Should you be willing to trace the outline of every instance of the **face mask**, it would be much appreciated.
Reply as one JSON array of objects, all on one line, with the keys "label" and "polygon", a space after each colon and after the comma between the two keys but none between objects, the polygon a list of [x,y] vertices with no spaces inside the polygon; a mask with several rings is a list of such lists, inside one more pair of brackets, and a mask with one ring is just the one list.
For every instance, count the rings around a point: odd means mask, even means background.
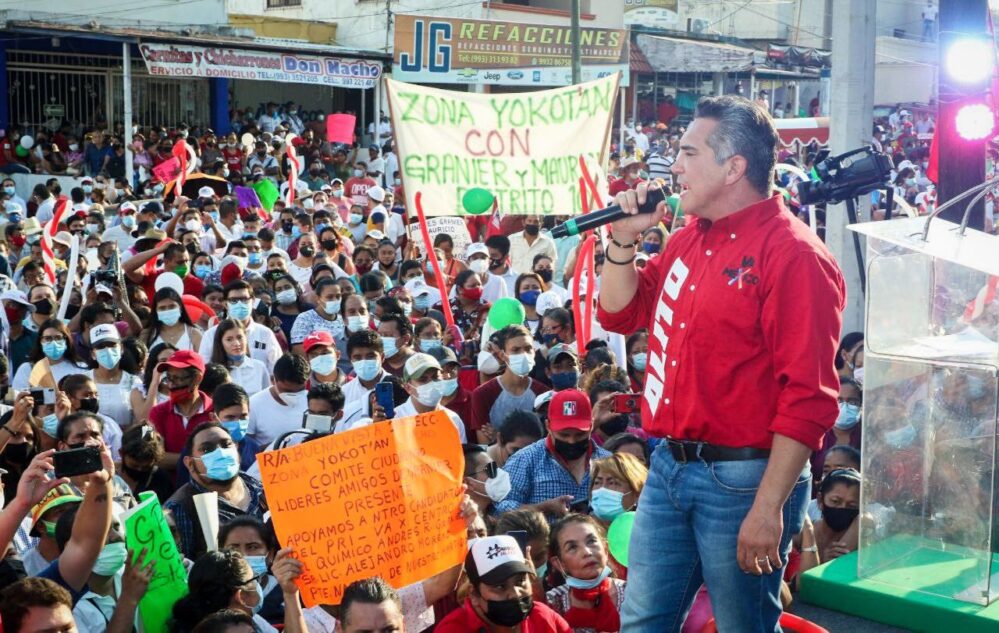
[{"label": "face mask", "polygon": [[336,240],[332,239],[321,240],[321,245],[324,250],[328,251],[332,251],[336,249],[337,245]]},{"label": "face mask", "polygon": [[525,225],[524,231],[526,235],[531,236],[537,236],[540,232],[540,226],[536,225]]},{"label": "face mask", "polygon": [[347,322],[347,327],[350,332],[358,332],[368,328],[368,319],[366,316],[357,315],[348,317]]},{"label": "face mask", "polygon": [[462,288],[462,295],[467,299],[471,301],[478,301],[482,298],[483,290],[481,286],[473,288]]},{"label": "face mask", "polygon": [[647,364],[647,352],[633,354],[631,357],[633,367],[638,371],[645,371]]},{"label": "face mask", "polygon": [[68,145],[69,150],[75,152],[79,149],[79,145],[75,143],[73,143]]},{"label": "face mask", "polygon": [[420,347],[421,351],[425,353],[429,353],[436,349],[440,349],[443,345],[442,341],[438,339],[420,339]]},{"label": "face mask", "polygon": [[159,310],[157,312],[158,318],[162,324],[169,327],[175,325],[180,319],[181,313],[179,308],[171,308],[173,309]]},{"label": "face mask", "polygon": [[246,435],[248,429],[249,421],[248,419],[239,419],[241,420],[226,421],[222,421],[222,426],[227,430],[234,441],[238,442],[243,440]]},{"label": "face mask", "polygon": [[626,414],[621,414],[606,421],[601,425],[601,429],[604,434],[609,437],[626,431],[630,423],[630,417]]},{"label": "face mask", "polygon": [[419,312],[424,313],[429,310],[431,301],[429,295],[422,295],[414,298],[414,306]]},{"label": "face mask", "polygon": [[643,242],[643,251],[647,254],[651,255],[656,254],[660,251],[661,245],[659,244],[648,242]]},{"label": "face mask", "polygon": [[287,305],[294,304],[297,300],[297,292],[292,288],[288,288],[277,293],[275,297],[278,302],[283,305]]},{"label": "face mask", "polygon": [[453,378],[449,379],[443,379],[440,381],[444,396],[445,397],[449,397],[453,395],[458,389],[459,384],[457,378]]},{"label": "face mask", "polygon": [[310,362],[311,369],[316,375],[325,376],[330,374],[335,370],[336,364],[336,357],[332,354],[326,354],[313,358]]},{"label": "face mask", "polygon": [[822,517],[830,528],[836,532],[842,532],[849,528],[854,519],[859,515],[859,508],[838,508],[824,507],[822,510]]},{"label": "face mask", "polygon": [[969,375],[966,380],[967,392],[967,397],[973,400],[982,398],[986,394],[987,390],[985,382],[981,377],[974,375]]},{"label": "face mask", "polygon": [[381,370],[381,363],[375,359],[369,360],[361,360],[354,363],[353,364],[354,371],[358,378],[364,381],[369,382],[375,379],[379,374]]},{"label": "face mask", "polygon": [[400,304],[402,308],[404,316],[408,317],[412,314],[413,306],[412,302],[400,301]]},{"label": "face mask", "polygon": [[239,321],[249,318],[251,311],[251,306],[246,302],[227,302],[229,317]]},{"label": "face mask", "polygon": [[194,388],[190,386],[183,387],[174,389],[170,389],[169,398],[171,404],[175,406],[189,402],[193,399],[194,393]]},{"label": "face mask", "polygon": [[547,347],[551,347],[558,343],[562,342],[558,334],[549,333],[542,335],[542,343]]},{"label": "face mask", "polygon": [[32,303],[34,306],[38,314],[46,315],[50,315],[52,313],[54,305],[52,300],[46,298]]},{"label": "face mask", "polygon": [[56,361],[61,360],[67,349],[67,344],[65,340],[59,340],[42,344],[42,350],[45,356],[51,361]]},{"label": "face mask", "polygon": [[500,370],[500,362],[493,354],[483,353],[478,357],[478,365],[480,372],[489,375],[497,374]]},{"label": "face mask", "polygon": [[372,267],[371,263],[355,263],[355,268],[358,276],[365,274],[371,271]]},{"label": "face mask", "polygon": [[136,218],[132,215],[126,215],[121,217],[121,223],[124,227],[129,228],[133,228],[136,223]]},{"label": "face mask", "polygon": [[339,313],[342,304],[342,300],[338,299],[324,302],[324,309],[328,315],[335,315]]},{"label": "face mask", "polygon": [[315,256],[315,248],[311,246],[304,246],[299,249],[300,254],[304,257],[309,258]]},{"label": "face mask", "polygon": [[349,213],[349,224],[357,225],[361,223],[363,219],[363,215],[355,213]]},{"label": "face mask", "polygon": [[195,276],[200,279],[204,279],[211,271],[211,266],[203,264],[197,264],[194,269]]},{"label": "face mask", "polygon": [[382,341],[383,345],[384,354],[385,358],[390,358],[396,355],[399,351],[397,345],[395,337],[380,337]]},{"label": "face mask", "polygon": [[100,225],[96,224],[88,223],[86,226],[86,233],[89,235],[94,235],[100,233]]},{"label": "face mask", "polygon": [[189,268],[187,264],[182,264],[174,267],[173,272],[183,279],[189,273]]},{"label": "face mask", "polygon": [[595,579],[587,580],[579,579],[565,574],[566,578],[566,585],[574,589],[587,590],[596,588],[608,577],[609,577],[612,571],[609,566],[605,566],[601,573]]},{"label": "face mask", "polygon": [[495,503],[501,503],[508,495],[512,486],[509,473],[502,468],[497,468],[497,473],[496,477],[488,478],[484,484],[486,495]]},{"label": "face mask", "polygon": [[230,481],[238,475],[239,469],[239,455],[235,446],[225,447],[219,447],[212,451],[203,455],[200,459],[204,465],[206,470],[206,476],[210,479],[216,481]]},{"label": "face mask", "polygon": [[508,362],[508,366],[513,373],[520,377],[525,377],[534,369],[535,361],[533,354],[524,353],[516,354],[510,356]]},{"label": "face mask", "polygon": [[111,370],[117,366],[121,359],[122,353],[120,347],[115,347],[96,350],[96,360],[104,369]]},{"label": "face mask", "polygon": [[546,284],[551,282],[553,278],[553,271],[549,269],[544,269],[536,272]]},{"label": "face mask", "polygon": [[600,488],[593,491],[590,504],[594,515],[599,519],[605,521],[611,521],[621,514],[625,511],[622,502],[624,495],[623,493],[606,488]]},{"label": "face mask", "polygon": [[570,372],[565,372],[553,373],[551,376],[552,385],[555,391],[559,391],[576,387],[578,380],[578,374],[575,370]]},{"label": "face mask", "polygon": [[354,169],[352,173],[355,178],[360,178],[362,177],[364,173],[362,170],[358,169]]},{"label": "face mask", "polygon": [[53,438],[57,438],[57,432],[59,420],[55,413],[53,413],[44,417],[42,421],[43,431],[49,436]]},{"label": "face mask", "polygon": [[864,367],[859,367],[854,370],[854,379],[863,386],[864,376]]},{"label": "face mask", "polygon": [[183,224],[186,230],[193,231],[198,231],[201,227],[201,223],[194,219],[188,220]]},{"label": "face mask", "polygon": [[505,627],[513,627],[525,620],[533,609],[533,597],[529,594],[521,597],[504,600],[487,600],[486,618],[497,625]]},{"label": "face mask", "polygon": [[121,542],[107,543],[98,556],[93,568],[93,573],[102,576],[108,577],[113,576],[125,566],[127,555],[126,543]]},{"label": "face mask", "polygon": [[263,258],[262,253],[256,252],[252,252],[248,254],[248,264],[251,266],[260,266],[263,262]]},{"label": "face mask", "polygon": [[83,185],[82,187],[83,191],[88,194],[93,192],[93,185]]},{"label": "face mask", "polygon": [[585,455],[589,449],[590,443],[589,438],[575,442],[567,442],[553,437],[554,450],[567,461],[573,461]]},{"label": "face mask", "polygon": [[[9,462],[25,466],[25,468],[28,464],[28,458],[32,453],[33,445],[27,441],[20,444],[14,444],[8,443],[4,449],[3,455]],[[0,487],[0,508],[3,508],[3,491]]]},{"label": "face mask", "polygon": [[418,402],[424,406],[433,408],[437,406],[443,397],[443,389],[437,380],[432,382],[417,386],[416,389],[417,393],[415,397]]},{"label": "face mask", "polygon": [[906,448],[912,444],[916,437],[916,430],[910,423],[905,426],[884,434],[885,441],[894,449],[901,449]]},{"label": "face mask", "polygon": [[835,422],[834,426],[837,430],[848,431],[855,427],[859,423],[860,408],[859,406],[843,402],[839,404],[839,414]]},{"label": "face mask", "polygon": [[487,272],[489,267],[488,261],[484,259],[477,259],[469,262],[469,268],[474,272],[481,275]]},{"label": "face mask", "polygon": [[909,186],[911,186],[915,185],[915,179],[913,178],[908,178],[905,180],[905,184]]},{"label": "face mask", "polygon": [[268,571],[266,556],[244,556],[255,576],[260,576]]},{"label": "face mask", "polygon": [[526,306],[535,306],[541,291],[535,290],[529,290],[521,293],[519,297],[520,302]]}]

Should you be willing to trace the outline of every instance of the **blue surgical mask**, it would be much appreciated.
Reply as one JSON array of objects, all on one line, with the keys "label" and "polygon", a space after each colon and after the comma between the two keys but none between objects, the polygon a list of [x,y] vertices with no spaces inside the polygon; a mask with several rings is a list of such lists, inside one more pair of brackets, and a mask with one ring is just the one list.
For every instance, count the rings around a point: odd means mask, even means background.
[{"label": "blue surgical mask", "polygon": [[252,569],[254,576],[260,576],[268,571],[266,556],[247,556],[244,557]]},{"label": "blue surgical mask", "polygon": [[209,211],[209,216],[214,220],[212,221],[218,222],[219,220],[219,212],[215,211],[211,211],[210,213]]},{"label": "blue surgical mask", "polygon": [[57,341],[47,342],[42,344],[42,350],[45,356],[51,361],[57,361],[62,359],[67,349],[67,344],[65,340],[59,340]]},{"label": "blue surgical mask", "polygon": [[336,357],[332,354],[324,354],[313,358],[310,362],[310,367],[315,374],[325,376],[330,374],[336,369]]},{"label": "blue surgical mask", "polygon": [[603,487],[593,491],[590,504],[595,517],[604,521],[611,521],[621,514],[625,512],[622,501],[625,494]]},{"label": "blue surgical mask", "polygon": [[302,234],[301,230],[299,226],[295,225],[292,230],[291,234],[293,238],[297,238],[301,236]]},{"label": "blue surgical mask", "polygon": [[196,277],[200,279],[204,279],[212,270],[211,266],[204,264],[199,264],[194,267],[194,272]]},{"label": "blue surgical mask", "polygon": [[380,361],[376,359],[370,360],[360,360],[353,363],[354,372],[359,379],[370,382],[376,378],[381,371],[381,365]]},{"label": "blue surgical mask", "polygon": [[227,360],[237,365],[241,364],[246,358],[246,354],[228,354],[227,352],[226,356]]},{"label": "blue surgical mask", "polygon": [[59,435],[57,433],[59,422],[59,420],[55,413],[53,413],[46,416],[44,416],[42,420],[43,430],[48,436],[55,438]]},{"label": "blue surgical mask", "polygon": [[381,337],[385,358],[390,358],[396,355],[399,351],[397,345],[395,337],[385,337]]},{"label": "blue surgical mask", "polygon": [[661,250],[661,245],[659,244],[648,242],[643,242],[642,246],[644,253],[651,255],[656,254]]},{"label": "blue surgical mask", "polygon": [[328,315],[337,315],[340,311],[342,300],[338,299],[337,300],[325,301],[324,304],[324,309]]},{"label": "blue surgical mask", "polygon": [[91,185],[83,185],[82,188],[84,192],[88,194],[92,192],[93,190],[93,186]]},{"label": "blue surgical mask", "polygon": [[95,574],[106,577],[112,577],[124,568],[127,557],[127,551],[125,542],[115,542],[106,544],[99,554],[92,570]]},{"label": "blue surgical mask", "polygon": [[513,373],[520,377],[525,377],[533,370],[535,362],[533,354],[524,353],[510,355],[508,361],[508,366]]},{"label": "blue surgical mask", "polygon": [[124,215],[121,219],[121,225],[129,229],[133,228],[136,224],[136,219],[134,215]]},{"label": "blue surgical mask", "polygon": [[248,429],[249,422],[248,418],[239,420],[225,421],[221,422],[222,426],[227,430],[234,441],[239,442],[245,437]]},{"label": "blue surgical mask", "polygon": [[641,353],[636,353],[631,356],[632,364],[635,369],[639,371],[645,371],[647,364],[647,359],[648,355],[645,351]]},{"label": "blue surgical mask", "polygon": [[578,373],[574,370],[569,372],[561,372],[551,374],[551,379],[554,390],[559,391],[576,387],[578,382]]},{"label": "blue surgical mask", "polygon": [[258,252],[249,252],[248,255],[248,264],[253,267],[263,264],[263,258],[262,253]]},{"label": "blue surgical mask", "polygon": [[206,476],[210,479],[217,481],[229,481],[238,475],[240,466],[238,450],[234,445],[229,447],[219,447],[212,451],[203,455],[200,459],[204,465],[206,470]]},{"label": "blue surgical mask", "polygon": [[601,584],[606,578],[610,576],[612,570],[609,566],[605,566],[603,570],[595,579],[587,580],[579,579],[566,574],[566,585],[574,589],[587,590],[595,588]]},{"label": "blue surgical mask", "polygon": [[249,318],[251,311],[251,307],[249,303],[240,301],[240,302],[227,302],[228,310],[228,316],[233,319],[240,321]]},{"label": "blue surgical mask", "polygon": [[854,428],[859,421],[860,411],[860,406],[851,404],[842,401],[839,405],[839,413],[834,425],[837,430],[844,431],[848,431]]},{"label": "blue surgical mask", "polygon": [[15,187],[11,186],[7,186],[5,187],[4,188],[4,193],[9,196],[14,196],[16,192],[16,191]]},{"label": "blue surgical mask", "polygon": [[431,301],[429,295],[422,295],[414,298],[414,303],[415,307],[419,312],[424,313],[428,311],[431,305]]},{"label": "blue surgical mask", "polygon": [[181,313],[179,308],[170,308],[172,309],[159,310],[156,312],[161,323],[166,326],[174,326],[180,319]]},{"label": "blue surgical mask", "polygon": [[109,348],[98,349],[95,354],[98,364],[105,369],[110,370],[118,366],[122,356],[122,352],[119,346]]},{"label": "blue surgical mask", "polygon": [[442,341],[439,339],[420,339],[420,350],[425,353],[429,353],[436,349],[440,349],[443,345]]},{"label": "blue surgical mask", "polygon": [[458,389],[459,384],[457,378],[453,378],[449,379],[444,379],[440,380],[440,382],[444,397],[449,397],[453,395]]},{"label": "blue surgical mask", "polygon": [[542,579],[545,578],[548,572],[549,564],[547,560],[546,562],[536,569],[537,577]]},{"label": "blue surgical mask", "polygon": [[356,315],[347,317],[347,329],[351,332],[357,332],[368,329],[368,316]]},{"label": "blue surgical mask", "polygon": [[526,306],[535,306],[541,291],[535,290],[529,290],[521,293],[519,297],[520,302]]},{"label": "blue surgical mask", "polygon": [[884,438],[888,445],[894,449],[903,449],[909,447],[916,438],[917,433],[915,428],[910,423],[893,431],[885,432]]},{"label": "blue surgical mask", "polygon": [[354,213],[349,213],[349,223],[355,225],[360,224],[363,220],[363,215]]}]

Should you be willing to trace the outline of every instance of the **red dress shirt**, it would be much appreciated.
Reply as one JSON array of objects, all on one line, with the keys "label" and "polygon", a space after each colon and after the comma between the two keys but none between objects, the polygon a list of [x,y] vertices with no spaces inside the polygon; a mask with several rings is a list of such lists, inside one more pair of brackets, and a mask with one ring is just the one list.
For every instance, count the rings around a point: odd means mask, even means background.
[{"label": "red dress shirt", "polygon": [[649,349],[642,411],[643,427],[654,435],[706,442],[720,446],[770,448],[774,432],[787,436],[816,450],[837,417],[839,380],[833,365],[847,292],[837,263],[815,234],[786,210],[779,194],[716,222],[699,220],[672,235],[663,254],[650,260],[639,274],[639,288],[629,306],[615,314],[599,308],[598,321],[609,331],[628,334],[641,327],[649,327]]},{"label": "red dress shirt", "polygon": [[184,418],[176,409],[172,402],[166,401],[153,406],[149,413],[149,422],[163,438],[165,451],[172,453],[180,453],[183,449],[188,436],[199,424],[213,420],[213,404],[211,398],[203,392],[198,391],[203,403],[201,409],[184,423]]}]

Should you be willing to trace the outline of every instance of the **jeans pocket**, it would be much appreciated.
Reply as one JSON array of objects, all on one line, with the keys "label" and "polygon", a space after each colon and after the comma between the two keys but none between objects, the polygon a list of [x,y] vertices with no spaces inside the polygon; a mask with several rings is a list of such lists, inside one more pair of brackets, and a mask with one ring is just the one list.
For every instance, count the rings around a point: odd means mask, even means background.
[{"label": "jeans pocket", "polygon": [[756,494],[768,462],[766,459],[754,459],[752,460],[720,461],[709,463],[709,469],[714,483],[724,491],[737,494]]}]

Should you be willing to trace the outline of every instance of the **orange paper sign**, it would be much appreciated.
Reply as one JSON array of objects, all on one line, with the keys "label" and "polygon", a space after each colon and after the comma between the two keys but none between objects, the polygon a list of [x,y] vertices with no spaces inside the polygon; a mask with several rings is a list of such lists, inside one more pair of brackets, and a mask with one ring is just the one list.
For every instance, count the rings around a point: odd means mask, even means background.
[{"label": "orange paper sign", "polygon": [[345,587],[356,580],[380,575],[396,589],[423,580],[462,562],[467,551],[465,523],[459,512],[464,459],[457,431],[444,412],[436,412],[379,423],[276,451],[258,453],[257,458],[277,535],[283,547],[292,547],[305,569],[298,582],[305,605],[339,604]]}]

